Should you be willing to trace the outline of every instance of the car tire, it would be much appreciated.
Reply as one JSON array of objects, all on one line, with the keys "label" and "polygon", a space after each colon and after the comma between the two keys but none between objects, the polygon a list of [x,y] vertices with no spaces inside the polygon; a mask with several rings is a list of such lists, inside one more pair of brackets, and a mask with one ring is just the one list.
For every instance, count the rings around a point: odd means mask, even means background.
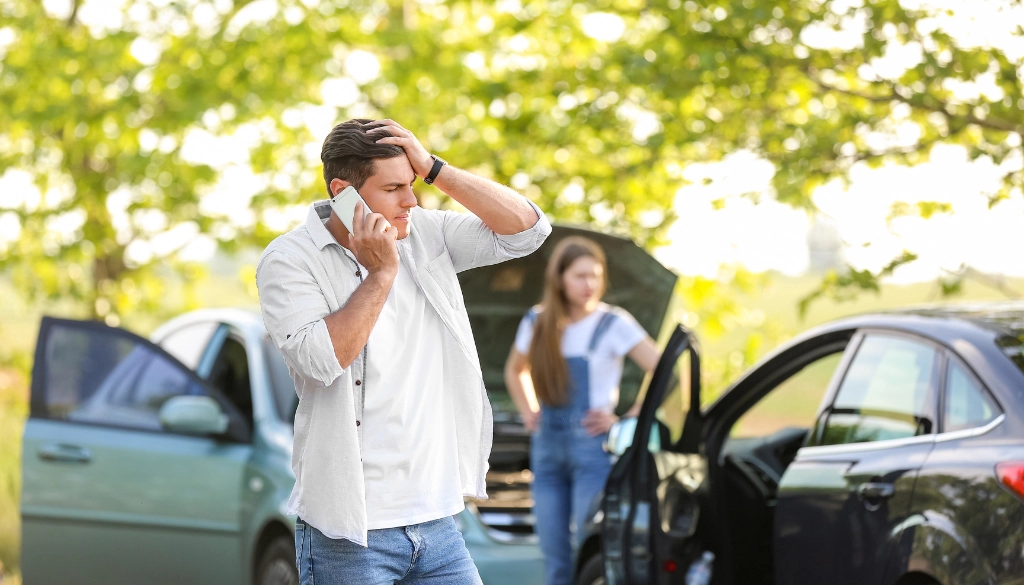
[{"label": "car tire", "polygon": [[606,581],[603,558],[602,554],[596,554],[584,562],[576,580],[576,585],[605,585]]},{"label": "car tire", "polygon": [[280,537],[273,540],[265,549],[258,564],[254,581],[254,585],[298,585],[299,579],[295,558],[295,550],[293,540],[284,537]]}]

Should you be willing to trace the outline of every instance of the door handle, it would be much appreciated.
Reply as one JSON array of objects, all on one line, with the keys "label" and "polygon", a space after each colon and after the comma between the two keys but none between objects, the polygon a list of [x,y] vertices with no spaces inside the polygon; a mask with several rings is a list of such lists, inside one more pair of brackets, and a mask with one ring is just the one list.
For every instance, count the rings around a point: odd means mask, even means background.
[{"label": "door handle", "polygon": [[76,445],[62,444],[49,444],[41,447],[38,452],[38,457],[44,461],[75,463],[88,463],[91,459],[91,453],[86,449]]},{"label": "door handle", "polygon": [[878,483],[870,482],[861,484],[857,489],[858,497],[863,500],[868,499],[886,499],[890,498],[895,494],[894,485],[890,483]]}]

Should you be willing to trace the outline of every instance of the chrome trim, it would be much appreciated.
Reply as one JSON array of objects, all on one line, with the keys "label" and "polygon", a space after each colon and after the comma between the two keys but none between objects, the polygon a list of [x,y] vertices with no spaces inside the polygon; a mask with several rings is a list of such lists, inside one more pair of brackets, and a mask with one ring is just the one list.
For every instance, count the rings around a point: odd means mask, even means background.
[{"label": "chrome trim", "polygon": [[919,444],[926,444],[936,441],[936,434],[924,435],[904,438],[879,441],[833,445],[803,447],[797,451],[797,459],[806,456],[826,455],[881,450]]},{"label": "chrome trim", "polygon": [[983,426],[944,433],[938,435],[935,442],[943,442],[979,436],[983,435],[991,431],[1000,425],[1004,421],[1006,417],[1004,412],[990,422]]}]

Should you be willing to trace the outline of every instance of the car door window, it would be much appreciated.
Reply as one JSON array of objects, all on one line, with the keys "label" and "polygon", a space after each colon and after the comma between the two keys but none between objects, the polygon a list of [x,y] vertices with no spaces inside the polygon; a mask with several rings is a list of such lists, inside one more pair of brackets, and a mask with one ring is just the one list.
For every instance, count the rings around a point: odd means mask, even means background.
[{"label": "car door window", "polygon": [[232,334],[224,339],[211,368],[207,380],[211,385],[219,390],[237,409],[251,426],[253,420],[253,410],[250,377],[246,348],[242,341]]},{"label": "car door window", "polygon": [[830,445],[869,442],[905,438],[932,432],[932,426],[939,355],[930,345],[900,336],[873,334],[866,336],[858,348],[830,410],[817,445]]},{"label": "car door window", "polygon": [[947,368],[946,385],[946,392],[943,417],[943,431],[948,432],[974,428],[984,426],[1000,415],[1001,411],[980,383],[961,366],[951,360]]},{"label": "car door window", "polygon": [[191,370],[195,371],[208,344],[219,324],[212,321],[206,321],[182,327],[165,336],[159,343],[162,348]]},{"label": "car door window", "polygon": [[815,360],[808,364],[774,388],[770,393],[752,407],[735,423],[730,432],[730,438],[759,438],[766,437],[786,428],[795,428],[810,429],[813,425],[816,414],[834,373],[842,358],[842,352],[840,351]]},{"label": "car door window", "polygon": [[150,343],[125,331],[98,325],[55,320],[47,325],[38,381],[33,389],[33,416],[77,422],[155,431],[160,431],[159,410],[168,399],[182,395],[207,395],[217,401],[229,416],[229,433],[247,433],[247,428],[227,401],[215,391],[208,388],[185,367]]},{"label": "car door window", "polygon": [[283,421],[293,422],[298,403],[298,399],[293,380],[282,355],[268,334],[263,340],[264,350],[270,376],[270,380],[273,391],[275,406],[278,414]]}]

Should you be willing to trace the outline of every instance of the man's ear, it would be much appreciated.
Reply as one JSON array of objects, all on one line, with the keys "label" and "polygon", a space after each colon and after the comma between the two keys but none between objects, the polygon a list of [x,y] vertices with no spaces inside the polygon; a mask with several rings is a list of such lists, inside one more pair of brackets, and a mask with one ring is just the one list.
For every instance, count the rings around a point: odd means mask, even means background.
[{"label": "man's ear", "polygon": [[329,185],[332,197],[336,196],[343,190],[347,187],[351,185],[349,182],[338,178],[333,178]]}]

